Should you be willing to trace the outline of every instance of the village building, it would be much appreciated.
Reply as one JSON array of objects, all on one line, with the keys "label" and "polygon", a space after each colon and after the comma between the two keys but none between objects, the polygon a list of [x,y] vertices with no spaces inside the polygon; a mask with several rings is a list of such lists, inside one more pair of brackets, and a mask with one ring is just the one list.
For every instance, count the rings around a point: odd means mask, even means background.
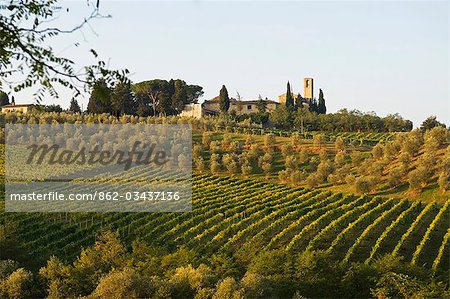
[{"label": "village building", "polygon": [[[302,106],[306,108],[308,107],[311,102],[314,98],[314,82],[313,78],[304,78],[304,94],[302,97]],[[279,101],[282,105],[286,103],[286,93],[279,95]],[[292,96],[295,103],[298,100],[299,94],[292,93]]]},{"label": "village building", "polygon": [[29,113],[34,106],[33,104],[16,104],[13,102],[12,104],[8,104],[1,107],[1,112],[4,113],[18,112],[25,113]]},{"label": "village building", "polygon": [[[279,102],[266,99],[264,100],[244,100],[240,101],[233,98],[230,99],[230,105],[228,113],[232,113],[237,115],[241,115],[261,112],[262,108],[266,112],[273,112],[278,106],[286,104],[286,92],[278,97]],[[221,113],[220,106],[220,100],[219,95],[202,103],[195,103],[186,105],[180,115],[180,116],[200,118],[209,115],[216,115]],[[304,95],[292,93],[293,101],[301,107],[308,109],[315,100],[314,95],[314,82],[313,78],[304,78],[303,87]]]},{"label": "village building", "polygon": [[[264,112],[270,112],[275,110],[280,103],[266,99],[264,100],[244,100],[240,101],[235,99],[230,99],[230,106],[227,113],[232,113],[238,115],[242,115],[246,114],[257,113],[264,109],[263,113]],[[221,113],[220,106],[220,97],[215,97],[214,99],[207,100],[200,104],[201,103],[190,104],[186,105],[180,115],[180,116],[200,118],[209,115],[217,115]]]}]

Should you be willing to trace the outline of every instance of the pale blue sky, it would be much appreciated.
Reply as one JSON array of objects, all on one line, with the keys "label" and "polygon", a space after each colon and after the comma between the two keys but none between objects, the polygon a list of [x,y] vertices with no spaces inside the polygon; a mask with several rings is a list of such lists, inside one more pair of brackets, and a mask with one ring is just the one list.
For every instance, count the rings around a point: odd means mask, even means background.
[{"label": "pale blue sky", "polygon": [[[156,78],[178,78],[204,87],[205,95],[202,100],[216,96],[223,83],[233,97],[238,89],[243,99],[255,99],[259,94],[273,100],[286,89],[286,83],[289,79],[295,92],[303,92],[303,77],[313,77],[315,81],[315,95],[321,87],[324,92],[329,113],[344,108],[373,111],[382,116],[396,112],[414,122],[416,126],[429,115],[437,115],[440,120],[450,124],[449,68],[449,2],[300,2],[217,2],[195,1],[180,2],[126,1],[101,1],[101,11],[112,15],[112,19],[96,20],[91,24],[98,36],[86,28],[80,33],[59,39],[54,48],[84,63],[88,61],[87,48],[94,48],[104,57],[111,58],[111,67],[130,68],[133,82]],[[75,24],[86,12],[85,1],[64,2],[72,10],[58,21],[65,25]],[[56,101],[66,108],[70,99],[69,95]],[[82,43],[80,48],[69,47],[76,40]],[[87,98],[81,101],[86,108]]]}]

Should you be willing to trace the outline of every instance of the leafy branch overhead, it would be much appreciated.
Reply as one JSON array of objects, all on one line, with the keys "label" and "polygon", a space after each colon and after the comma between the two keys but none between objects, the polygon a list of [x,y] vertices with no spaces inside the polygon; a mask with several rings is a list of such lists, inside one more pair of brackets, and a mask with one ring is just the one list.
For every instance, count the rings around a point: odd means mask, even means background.
[{"label": "leafy branch overhead", "polygon": [[[103,78],[106,82],[111,84],[117,81],[127,81],[128,70],[110,70],[106,62],[99,59],[97,52],[92,49],[90,51],[96,61],[93,65],[85,66],[78,70],[74,61],[70,58],[59,56],[49,44],[57,36],[63,34],[70,34],[80,30],[92,20],[112,17],[100,13],[98,0],[95,4],[87,0],[87,5],[93,9],[78,25],[68,29],[63,29],[56,26],[51,26],[63,13],[58,4],[59,0],[32,0],[28,1],[18,0],[4,1],[7,4],[2,6],[5,13],[0,14],[0,87],[7,86],[16,92],[33,86],[38,86],[35,96],[39,103],[47,91],[53,97],[58,97],[57,87],[61,86],[73,90],[75,96],[80,95],[82,91],[88,91],[99,78]],[[73,46],[80,46],[76,42]],[[64,12],[70,12],[67,8]]]}]

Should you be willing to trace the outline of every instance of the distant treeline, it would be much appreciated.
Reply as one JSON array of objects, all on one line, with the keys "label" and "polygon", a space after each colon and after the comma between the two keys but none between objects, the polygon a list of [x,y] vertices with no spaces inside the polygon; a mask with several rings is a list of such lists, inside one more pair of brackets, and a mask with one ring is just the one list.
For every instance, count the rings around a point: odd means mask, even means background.
[{"label": "distant treeline", "polygon": [[336,113],[324,114],[318,114],[304,109],[300,109],[296,111],[289,110],[284,107],[280,107],[271,114],[269,118],[270,124],[280,129],[295,129],[307,131],[322,131],[345,132],[365,131],[374,132],[404,132],[412,130],[413,124],[410,120],[406,120],[398,114],[389,115],[385,117],[378,117],[374,112],[366,113],[356,110],[349,111],[345,109],[340,110]]},{"label": "distant treeline", "polygon": [[185,81],[178,79],[165,80],[155,79],[156,80],[145,81],[133,84],[129,82],[120,82],[113,86],[108,86],[106,82],[102,80],[98,81],[94,86],[88,103],[87,112],[96,114],[101,113],[108,113],[115,116],[126,115],[148,116],[165,115],[176,115],[182,111],[184,105],[197,102],[198,98],[202,96],[204,92],[202,87],[197,85],[188,85]]}]

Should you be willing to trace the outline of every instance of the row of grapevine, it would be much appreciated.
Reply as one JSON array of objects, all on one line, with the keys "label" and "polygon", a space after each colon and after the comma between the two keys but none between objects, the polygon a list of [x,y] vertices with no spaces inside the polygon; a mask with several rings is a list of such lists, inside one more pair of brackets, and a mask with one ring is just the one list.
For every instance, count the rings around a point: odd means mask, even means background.
[{"label": "row of grapevine", "polygon": [[[100,230],[107,228],[116,229],[127,244],[136,239],[142,239],[154,246],[162,247],[170,251],[180,246],[184,246],[206,256],[219,252],[231,253],[240,256],[256,254],[263,249],[283,249],[296,254],[305,250],[325,250],[341,261],[363,261],[370,263],[383,253],[392,253],[411,258],[412,262],[419,265],[425,264],[440,276],[449,263],[445,258],[450,250],[449,240],[450,236],[446,215],[449,211],[449,202],[443,206],[435,202],[425,206],[417,202],[377,197],[362,196],[357,198],[319,189],[311,190],[274,184],[264,181],[195,174],[193,178],[193,211],[184,213],[0,213],[0,223],[13,222],[17,227],[17,235],[23,243],[21,250],[43,260],[54,254],[65,260],[70,260],[77,256],[82,248],[92,244]],[[152,175],[148,170],[134,169],[135,179],[123,183],[126,188],[133,188]],[[105,174],[101,177],[107,182],[116,178],[112,175]]]}]

